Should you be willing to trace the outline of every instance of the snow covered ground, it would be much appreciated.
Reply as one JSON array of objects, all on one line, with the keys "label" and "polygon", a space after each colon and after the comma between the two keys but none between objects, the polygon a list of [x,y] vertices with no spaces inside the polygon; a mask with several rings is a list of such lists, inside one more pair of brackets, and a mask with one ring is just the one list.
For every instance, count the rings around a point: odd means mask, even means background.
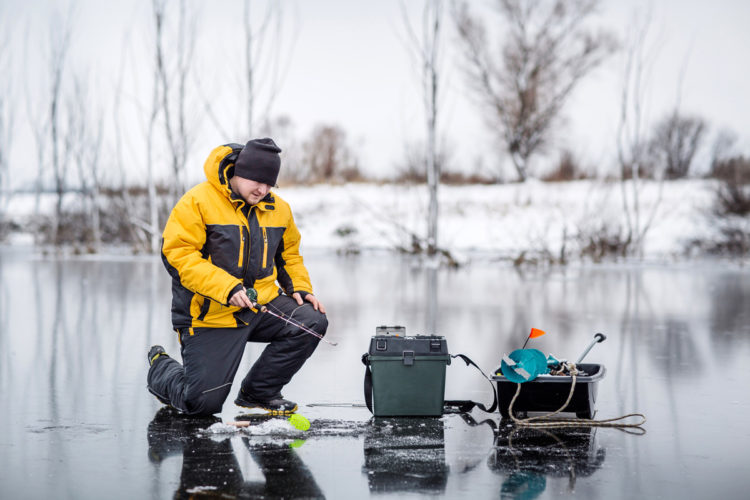
[{"label": "snow covered ground", "polygon": [[[627,226],[621,183],[588,180],[562,183],[546,183],[531,181],[521,184],[453,186],[441,186],[439,193],[439,245],[455,253],[487,252],[501,257],[516,258],[524,251],[531,252],[549,251],[553,255],[558,255],[565,239],[568,254],[575,256],[579,250],[576,238],[581,233],[588,234],[605,225],[611,231],[621,228],[624,235]],[[321,248],[345,248],[349,245],[365,249],[376,248],[410,247],[412,233],[423,237],[426,233],[427,191],[425,186],[366,185],[349,184],[341,186],[324,185],[306,188],[280,188],[278,193],[291,203],[306,247]],[[716,224],[710,216],[716,186],[713,181],[685,180],[662,183],[662,189],[657,182],[643,183],[639,193],[641,228],[654,212],[653,222],[646,235],[644,249],[646,258],[665,258],[683,254],[686,243],[694,239],[713,240],[716,236]],[[624,186],[632,201],[632,188],[629,183]]]},{"label": "snow covered ground", "polygon": [[[574,259],[580,252],[580,236],[600,232],[603,227],[610,233],[625,233],[628,225],[623,205],[623,192],[627,193],[632,215],[632,186],[628,183],[610,182],[587,180],[561,183],[544,183],[532,180],[522,184],[440,186],[439,245],[459,257],[475,253],[488,253],[494,257],[514,259],[522,253],[559,255],[563,244],[569,257]],[[290,203],[303,236],[303,246],[307,249],[356,250],[410,248],[413,234],[423,238],[426,234],[427,190],[425,185],[363,184],[280,187],[275,191]],[[641,181],[639,192],[640,226],[644,226],[653,213],[653,221],[645,237],[644,257],[658,259],[683,255],[688,242],[696,239],[713,242],[718,236],[718,223],[710,214],[716,188],[715,180],[682,180],[662,183]],[[16,219],[32,214],[33,194],[13,196],[6,213]],[[41,205],[43,212],[52,211],[54,195],[44,195]],[[10,242],[30,242],[29,235],[15,234]]]}]

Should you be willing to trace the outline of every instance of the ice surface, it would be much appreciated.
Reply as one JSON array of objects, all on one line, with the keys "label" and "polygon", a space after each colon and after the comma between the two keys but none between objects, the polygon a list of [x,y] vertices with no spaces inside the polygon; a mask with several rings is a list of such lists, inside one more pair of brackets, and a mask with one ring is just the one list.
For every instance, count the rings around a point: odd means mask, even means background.
[{"label": "ice surface", "polygon": [[[340,342],[337,348],[322,344],[284,390],[312,423],[309,432],[298,432],[282,418],[258,421],[247,431],[216,423],[241,419],[231,394],[218,418],[190,418],[168,411],[145,388],[148,346],[158,343],[179,357],[180,346],[170,326],[170,278],[156,256],[125,259],[44,257],[14,249],[0,251],[0,387],[3,412],[0,416],[0,498],[183,498],[200,491],[226,497],[315,498],[496,498],[513,487],[547,484],[542,498],[744,498],[750,485],[746,471],[750,435],[745,431],[750,404],[746,371],[750,348],[750,273],[746,266],[715,260],[677,264],[580,266],[520,271],[490,262],[478,262],[458,270],[417,268],[408,258],[376,251],[365,257],[340,257],[333,252],[305,254],[305,261],[331,317],[328,335]],[[549,334],[533,341],[540,350],[574,360],[598,330],[609,337],[586,358],[607,367],[607,376],[600,382],[596,405],[599,419],[639,410],[648,417],[645,436],[636,436],[608,428],[546,431],[519,429],[499,420],[499,414],[447,415],[440,419],[376,419],[361,405],[363,366],[360,360],[378,324],[404,324],[409,334],[437,333],[446,336],[451,352],[467,354],[486,371],[496,367],[502,354],[520,347],[531,326],[543,327]],[[490,386],[476,371],[456,361],[446,368],[446,398],[491,402]],[[234,382],[234,392],[265,346],[250,343]],[[716,373],[727,375],[716,385]]]}]

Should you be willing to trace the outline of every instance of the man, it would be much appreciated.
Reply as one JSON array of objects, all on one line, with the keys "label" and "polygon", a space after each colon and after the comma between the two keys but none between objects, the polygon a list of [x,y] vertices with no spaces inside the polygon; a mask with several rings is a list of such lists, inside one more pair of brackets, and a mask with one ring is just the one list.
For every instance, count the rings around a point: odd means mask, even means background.
[{"label": "man", "polygon": [[246,145],[230,144],[214,148],[203,166],[207,180],[189,190],[174,207],[163,232],[162,259],[172,279],[172,321],[181,345],[182,365],[166,354],[161,346],[155,345],[149,351],[148,390],[162,402],[190,415],[209,415],[219,412],[229,392],[247,342],[269,342],[243,381],[234,404],[250,408],[260,408],[272,414],[289,414],[297,409],[297,404],[283,398],[280,391],[317,347],[319,339],[288,322],[281,320],[254,307],[246,292],[253,287],[257,292],[257,303],[322,335],[327,331],[327,320],[323,304],[314,296],[308,273],[299,252],[300,236],[288,204],[269,189],[276,184],[280,165],[280,148],[269,138],[250,140]]}]

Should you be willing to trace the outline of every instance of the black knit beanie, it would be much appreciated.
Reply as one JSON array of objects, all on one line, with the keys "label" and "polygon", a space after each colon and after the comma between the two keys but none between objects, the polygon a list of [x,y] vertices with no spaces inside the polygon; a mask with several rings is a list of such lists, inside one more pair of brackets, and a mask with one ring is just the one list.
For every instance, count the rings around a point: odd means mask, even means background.
[{"label": "black knit beanie", "polygon": [[234,171],[234,175],[240,177],[252,180],[275,187],[280,168],[280,159],[279,154],[282,150],[269,138],[249,140],[241,151],[235,163]]}]

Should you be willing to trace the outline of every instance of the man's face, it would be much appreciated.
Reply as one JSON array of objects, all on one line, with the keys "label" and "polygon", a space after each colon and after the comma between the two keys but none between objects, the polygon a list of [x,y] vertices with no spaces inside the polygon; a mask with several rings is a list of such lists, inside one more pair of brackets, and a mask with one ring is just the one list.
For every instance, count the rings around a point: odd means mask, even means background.
[{"label": "man's face", "polygon": [[255,205],[267,195],[272,186],[248,179],[235,176],[230,179],[230,184],[234,192],[241,196],[249,205]]}]

